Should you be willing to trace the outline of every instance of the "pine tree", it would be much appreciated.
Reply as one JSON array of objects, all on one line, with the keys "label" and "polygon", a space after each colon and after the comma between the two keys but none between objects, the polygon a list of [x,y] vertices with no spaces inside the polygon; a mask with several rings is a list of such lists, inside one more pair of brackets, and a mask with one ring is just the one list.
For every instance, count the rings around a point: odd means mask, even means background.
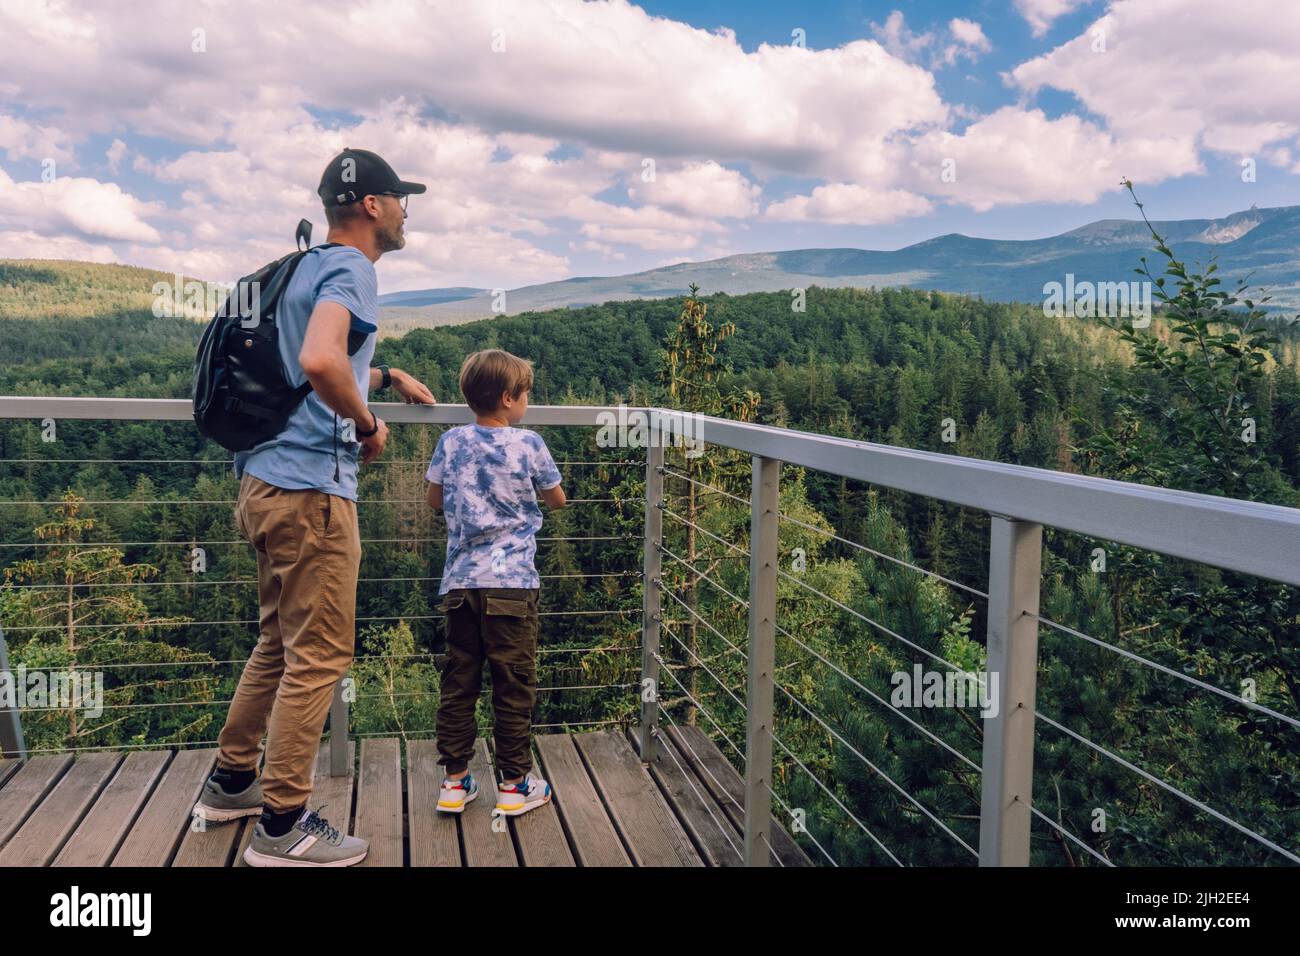
[{"label": "pine tree", "polygon": [[[659,368],[659,379],[671,407],[693,413],[752,422],[761,399],[757,393],[728,386],[723,382],[730,368],[718,359],[719,346],[736,331],[733,323],[711,324],[707,317],[707,304],[698,298],[698,285],[690,284],[690,295],[684,302],[676,328],[670,333]],[[733,555],[715,557],[706,569],[699,566],[702,556],[697,534],[701,513],[700,487],[707,484],[727,491],[747,485],[740,476],[743,469],[736,456],[713,450],[701,455],[693,455],[689,444],[665,449],[666,466],[684,473],[684,550],[681,556],[691,570],[665,566],[664,581],[680,582],[680,589],[685,592],[686,618],[677,623],[685,648],[685,682],[689,696],[698,699],[699,677],[694,661],[699,652],[698,619],[700,572],[716,571],[720,561],[735,559]],[[694,706],[688,703],[686,723],[695,724]]]},{"label": "pine tree", "polygon": [[[69,491],[64,495],[56,518],[35,528],[36,540],[53,544],[38,557],[15,562],[6,568],[0,592],[0,609],[11,636],[20,633],[29,635],[13,647],[14,664],[37,670],[104,671],[104,714],[92,724],[79,720],[78,705],[47,713],[29,724],[29,744],[33,749],[109,745],[133,740],[164,743],[194,739],[215,717],[210,707],[196,716],[171,706],[192,699],[197,705],[212,699],[217,677],[203,665],[212,663],[211,657],[147,635],[156,628],[170,635],[186,619],[155,616],[138,594],[138,587],[158,572],[152,565],[124,563],[122,551],[85,541],[96,528],[96,519],[82,515],[83,499]],[[178,676],[177,663],[196,664],[198,677]],[[147,703],[163,705],[140,710],[125,705]],[[147,702],[139,699],[150,690],[154,694]]]}]

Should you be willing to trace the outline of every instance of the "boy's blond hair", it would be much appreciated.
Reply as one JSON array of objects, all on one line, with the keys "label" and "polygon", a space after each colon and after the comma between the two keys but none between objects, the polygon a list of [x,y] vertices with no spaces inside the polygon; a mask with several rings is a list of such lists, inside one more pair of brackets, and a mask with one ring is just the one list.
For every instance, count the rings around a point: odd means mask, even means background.
[{"label": "boy's blond hair", "polygon": [[470,408],[478,414],[488,414],[498,409],[503,393],[515,398],[533,387],[533,370],[530,362],[503,350],[497,349],[486,349],[471,354],[464,360],[460,372],[460,389]]}]

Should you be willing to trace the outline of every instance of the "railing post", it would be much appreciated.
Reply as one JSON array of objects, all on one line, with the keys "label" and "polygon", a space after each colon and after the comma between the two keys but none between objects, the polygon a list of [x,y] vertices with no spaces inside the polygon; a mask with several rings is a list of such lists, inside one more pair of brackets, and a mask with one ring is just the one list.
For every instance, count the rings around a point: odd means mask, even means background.
[{"label": "railing post", "polygon": [[648,765],[654,759],[659,715],[659,655],[661,631],[661,601],[660,582],[662,566],[662,539],[664,475],[663,470],[665,456],[663,443],[656,440],[657,433],[651,429],[651,439],[647,448],[646,481],[644,512],[643,607],[641,710],[639,737],[641,760]]},{"label": "railing post", "polygon": [[7,644],[0,626],[0,678],[8,684],[13,694],[14,707],[0,706],[0,757],[15,758],[25,761],[27,756],[22,729],[20,712],[17,708],[17,679],[10,669]]},{"label": "railing post", "polygon": [[344,682],[350,678],[346,673],[335,685],[330,711],[330,772],[332,777],[348,776],[351,770],[351,762],[348,758],[348,730],[349,708],[348,702],[344,697]]},{"label": "railing post", "polygon": [[746,866],[768,866],[770,858],[771,794],[770,788],[773,762],[773,726],[777,557],[780,461],[755,455],[752,459],[751,500],[749,618],[744,825],[744,861]]},{"label": "railing post", "polygon": [[983,747],[979,866],[1029,866],[1035,721],[1036,678],[1042,539],[1042,525],[991,515],[987,647],[987,680],[997,675],[996,713],[983,719]]}]

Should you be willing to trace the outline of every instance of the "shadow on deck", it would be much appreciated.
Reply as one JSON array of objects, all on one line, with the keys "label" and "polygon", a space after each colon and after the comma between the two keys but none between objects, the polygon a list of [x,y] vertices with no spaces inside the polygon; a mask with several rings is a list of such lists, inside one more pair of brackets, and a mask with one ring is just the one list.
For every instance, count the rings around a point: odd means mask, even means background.
[{"label": "shadow on deck", "polygon": [[[705,732],[695,727],[669,727],[661,732],[662,751],[648,773],[641,763],[632,738],[616,731],[535,735],[536,770],[550,782],[556,794],[549,805],[517,818],[493,818],[491,786],[458,817],[434,811],[441,777],[434,740],[408,740],[404,747],[396,737],[361,740],[359,768],[352,742],[353,775],[330,777],[327,747],[318,755],[316,785],[309,807],[321,807],[330,822],[370,841],[370,854],[361,866],[736,866],[742,864],[743,782]],[[254,818],[194,830],[189,815],[203,782],[214,766],[216,750],[209,748],[35,756],[26,763],[0,759],[0,866],[241,866]],[[771,866],[808,866],[811,861],[773,819]],[[493,780],[488,741],[480,738],[470,770],[485,781]]]}]

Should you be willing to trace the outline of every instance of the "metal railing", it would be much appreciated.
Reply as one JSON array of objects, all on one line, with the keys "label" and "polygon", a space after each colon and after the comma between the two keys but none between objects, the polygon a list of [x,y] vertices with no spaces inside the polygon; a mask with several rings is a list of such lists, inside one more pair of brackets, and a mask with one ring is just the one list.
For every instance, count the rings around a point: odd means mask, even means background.
[{"label": "metal railing", "polygon": [[[764,866],[777,857],[772,850],[772,802],[791,809],[773,787],[775,747],[802,770],[895,863],[899,859],[776,734],[774,706],[778,690],[986,867],[1029,864],[1031,823],[1037,818],[1107,866],[1110,861],[1032,805],[1036,719],[1088,746],[1294,863],[1299,855],[1045,716],[1036,709],[1039,626],[1044,625],[1078,637],[1298,728],[1300,720],[1040,616],[1039,601],[1044,526],[1290,585],[1300,585],[1300,510],[858,441],[661,409],[573,406],[532,406],[526,425],[601,428],[639,415],[648,423],[645,474],[639,745],[643,763],[673,752],[661,742],[660,716],[674,720],[663,704],[661,679],[679,681],[664,657],[663,637],[691,651],[665,624],[664,594],[743,658],[746,676],[744,701],[702,661],[697,661],[745,711],[743,750],[683,684],[679,687],[743,761],[743,833],[740,847],[728,841],[747,866]],[[779,568],[779,528],[790,523],[930,577],[986,601],[987,674],[998,674],[995,715],[983,719],[982,754],[978,764],[902,712],[778,623],[777,581],[787,579],[867,625],[954,670],[954,664]],[[988,585],[982,591],[780,513],[780,479],[787,464],[976,510],[989,516]],[[972,847],[777,680],[776,640],[779,633],[981,775],[977,849]],[[664,546],[664,519],[690,524],[665,498],[665,479],[684,480],[749,508],[749,541],[745,548],[693,524],[694,531],[727,547],[729,556],[748,561],[748,594],[744,599]],[[0,398],[0,419],[183,421],[191,418],[188,401],[78,398]],[[666,468],[664,450],[675,436],[749,455],[751,466],[748,500]],[[664,585],[665,556],[742,607],[749,624],[743,650]],[[393,424],[453,425],[473,420],[466,406],[374,405],[380,417]],[[13,711],[0,713],[0,744],[6,752],[22,752],[21,727]],[[334,772],[346,772],[347,733],[330,732]],[[347,728],[346,702],[336,693],[330,727]],[[0,633],[0,668],[6,667],[4,640]],[[813,835],[807,837],[835,864]]]}]

